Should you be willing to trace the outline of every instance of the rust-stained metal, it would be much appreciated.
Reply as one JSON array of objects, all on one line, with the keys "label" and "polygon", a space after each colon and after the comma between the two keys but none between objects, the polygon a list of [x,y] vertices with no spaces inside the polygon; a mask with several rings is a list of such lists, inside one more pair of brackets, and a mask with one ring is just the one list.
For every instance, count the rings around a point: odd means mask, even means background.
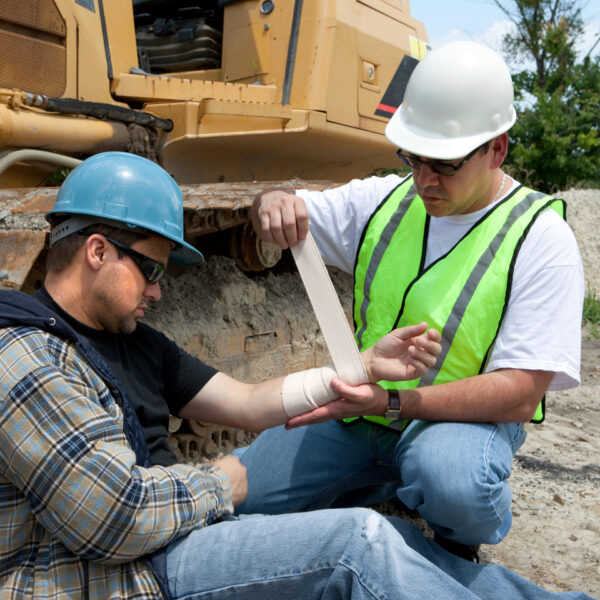
[{"label": "rust-stained metal", "polygon": [[0,286],[21,289],[44,247],[47,233],[43,231],[0,231]]},{"label": "rust-stained metal", "polygon": [[245,224],[235,229],[230,238],[230,251],[232,256],[235,260],[238,267],[244,271],[262,271],[267,268],[275,266],[282,256],[282,251],[278,246],[260,239],[256,235],[250,222],[246,222]]},{"label": "rust-stained metal", "polygon": [[[180,186],[183,194],[184,202],[184,210],[191,211],[208,209],[229,210],[234,211],[249,208],[257,194],[266,189],[284,189],[291,192],[296,189],[320,190],[336,185],[330,181],[316,181],[289,180],[285,181],[271,181],[228,183],[211,183]],[[6,204],[10,204],[12,213],[42,213],[52,209],[59,187],[41,187],[38,188],[0,189],[0,207]]]},{"label": "rust-stained metal", "polygon": [[[203,235],[232,229],[230,250],[239,267],[246,271],[258,271],[274,266],[282,254],[277,247],[257,239],[250,225],[250,208],[256,195],[266,189],[285,189],[291,191],[300,188],[318,190],[335,184],[329,182],[290,181],[197,184],[183,186],[185,237],[192,242]],[[58,187],[0,190],[0,212],[11,216],[13,221],[10,225],[3,224],[0,233],[0,275],[3,279],[0,285],[22,290],[29,279],[30,287],[38,285],[43,275],[39,257],[44,248],[47,229],[43,215],[54,206]]]}]

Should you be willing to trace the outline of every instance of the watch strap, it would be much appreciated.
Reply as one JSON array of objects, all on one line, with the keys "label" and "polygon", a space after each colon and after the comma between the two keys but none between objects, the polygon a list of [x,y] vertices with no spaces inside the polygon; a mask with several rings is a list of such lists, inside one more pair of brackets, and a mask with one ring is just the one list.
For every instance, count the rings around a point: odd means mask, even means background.
[{"label": "watch strap", "polygon": [[401,415],[402,408],[401,403],[400,394],[399,390],[395,389],[389,389],[388,392],[388,406],[385,415],[385,419],[396,421],[400,419]]}]

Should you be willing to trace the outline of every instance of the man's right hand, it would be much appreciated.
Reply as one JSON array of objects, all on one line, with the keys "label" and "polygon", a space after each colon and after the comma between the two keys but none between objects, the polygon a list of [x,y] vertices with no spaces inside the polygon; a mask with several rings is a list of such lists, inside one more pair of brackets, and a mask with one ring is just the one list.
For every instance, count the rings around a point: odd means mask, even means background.
[{"label": "man's right hand", "polygon": [[252,209],[252,220],[253,226],[258,236],[265,240],[273,243],[284,249],[295,245],[301,240],[305,239],[309,230],[309,220],[307,208],[302,198],[284,190],[271,190],[262,193],[255,198]]},{"label": "man's right hand", "polygon": [[233,505],[236,506],[240,504],[246,499],[248,488],[246,468],[236,456],[229,455],[215,460],[214,459],[213,464],[223,470],[228,477],[231,489],[232,499]]}]

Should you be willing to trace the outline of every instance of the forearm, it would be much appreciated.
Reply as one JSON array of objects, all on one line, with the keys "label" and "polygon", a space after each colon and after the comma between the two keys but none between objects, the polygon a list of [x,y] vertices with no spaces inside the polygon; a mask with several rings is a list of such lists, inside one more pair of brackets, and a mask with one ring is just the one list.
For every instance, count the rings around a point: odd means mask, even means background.
[{"label": "forearm", "polygon": [[259,431],[286,423],[289,419],[289,415],[285,412],[282,395],[282,386],[286,377],[283,377],[253,385],[249,395],[248,411],[246,413],[246,420],[248,424],[248,430],[255,431]]},{"label": "forearm", "polygon": [[217,373],[179,413],[180,417],[244,429],[248,431],[261,431],[268,428],[287,423],[290,417],[306,412],[329,402],[339,396],[330,388],[330,380],[335,376],[335,372],[330,366],[308,370],[256,384],[247,384],[236,380],[222,373]]},{"label": "forearm", "polygon": [[182,408],[178,416],[192,420],[203,421],[257,432],[287,422],[288,417],[283,408],[281,393],[281,388],[284,378],[280,377],[256,384],[249,384],[238,381],[222,373],[217,373],[200,391],[191,401]]},{"label": "forearm", "polygon": [[[228,479],[222,471],[211,466],[197,468],[190,465],[144,468],[135,465],[135,455],[125,440],[118,411],[114,415],[106,412],[90,387],[70,388],[58,372],[47,369],[37,376],[45,383],[24,402],[16,403],[11,420],[0,420],[0,442],[7,467],[5,475],[24,496],[35,501],[35,518],[49,533],[76,554],[93,561],[111,563],[129,561],[166,545],[170,540],[233,510]],[[24,438],[11,425],[12,419],[21,425]],[[50,421],[53,427],[43,427]]]},{"label": "forearm", "polygon": [[[217,373],[180,412],[179,416],[193,420],[205,421],[254,431],[258,431],[285,423],[298,415],[318,410],[324,405],[328,405],[332,410],[330,418],[342,418],[359,414],[373,414],[373,407],[378,405],[381,395],[376,387],[359,390],[353,405],[344,402],[330,403],[342,395],[330,385],[336,374],[332,367],[324,367],[300,372],[254,385],[242,383],[222,373]],[[382,338],[378,343],[361,354],[361,358],[369,383],[385,380],[390,381],[410,380],[422,376],[434,363],[441,349],[439,332],[427,328],[426,322],[394,330]]]},{"label": "forearm", "polygon": [[[128,502],[129,498],[123,495],[122,502],[115,503],[110,514],[105,515],[103,530],[99,530],[93,539],[93,545],[88,538],[82,547],[72,549],[85,557],[88,549],[93,546],[95,554],[100,550],[101,556],[87,556],[91,560],[112,564],[127,562],[162,548],[171,541],[197,528],[209,525],[224,515],[234,513],[230,482],[225,472],[212,464],[192,465],[177,464],[170,467],[153,467],[149,469],[133,469],[131,475],[135,478],[142,476],[146,502],[134,508]],[[113,534],[115,522],[129,523],[118,540]]]},{"label": "forearm", "polygon": [[553,376],[552,372],[504,369],[449,383],[401,391],[402,417],[433,421],[500,422],[526,422],[531,419]]}]

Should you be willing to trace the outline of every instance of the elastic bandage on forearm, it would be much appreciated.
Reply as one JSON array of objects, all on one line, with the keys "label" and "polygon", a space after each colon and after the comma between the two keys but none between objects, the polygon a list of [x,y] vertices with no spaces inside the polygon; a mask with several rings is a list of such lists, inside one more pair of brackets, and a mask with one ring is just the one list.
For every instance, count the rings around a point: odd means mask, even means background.
[{"label": "elastic bandage on forearm", "polygon": [[290,418],[297,415],[310,411],[337,398],[338,394],[330,386],[331,380],[338,375],[333,367],[328,365],[320,368],[315,368],[290,374],[284,379],[281,389],[281,394],[284,411]]}]

